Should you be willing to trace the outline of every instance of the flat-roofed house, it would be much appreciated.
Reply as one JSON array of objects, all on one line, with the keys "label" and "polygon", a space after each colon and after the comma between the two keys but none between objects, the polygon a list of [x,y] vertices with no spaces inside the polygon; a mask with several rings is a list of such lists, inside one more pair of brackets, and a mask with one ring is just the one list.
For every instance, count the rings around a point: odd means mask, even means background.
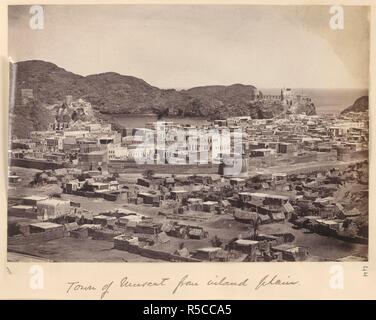
[{"label": "flat-roofed house", "polygon": [[181,190],[173,190],[171,191],[171,195],[172,199],[179,202],[183,200],[184,199],[188,199],[190,195],[189,191],[187,190],[183,190],[183,189]]},{"label": "flat-roofed house", "polygon": [[88,187],[91,191],[98,192],[109,191],[109,183],[101,182],[91,182],[88,186]]},{"label": "flat-roofed house", "polygon": [[252,201],[260,202],[266,205],[279,205],[281,206],[289,201],[289,197],[281,195],[272,194],[262,193],[254,192],[256,193],[251,193],[251,197]]},{"label": "flat-roofed house", "polygon": [[103,171],[101,172],[107,171],[107,162],[108,164],[107,155],[107,150],[96,150],[98,151],[94,151],[87,153],[79,153],[78,156],[78,163],[79,167],[83,170],[96,170]]},{"label": "flat-roofed house", "polygon": [[38,223],[34,223],[29,226],[30,233],[47,233],[54,234],[53,238],[56,238],[63,237],[64,231],[64,227],[63,225],[50,222],[40,222]]},{"label": "flat-roofed house", "polygon": [[207,201],[203,202],[203,211],[208,212],[213,212],[215,211],[215,207],[219,204],[218,203],[217,201]]},{"label": "flat-roofed house", "polygon": [[37,211],[38,219],[43,221],[56,218],[67,214],[70,212],[70,200],[52,199],[53,198],[49,199],[38,201],[37,206]]},{"label": "flat-roofed house", "polygon": [[95,224],[99,224],[103,226],[114,226],[118,218],[104,215],[98,215],[93,217],[93,223]]},{"label": "flat-roofed house", "polygon": [[36,218],[34,207],[29,205],[17,205],[10,207],[9,210],[8,209],[9,215],[20,217]]},{"label": "flat-roofed house", "polygon": [[250,255],[253,256],[257,255],[256,254],[256,251],[258,247],[259,241],[252,240],[246,239],[236,239],[232,245],[233,250],[237,250]]},{"label": "flat-roofed house", "polygon": [[141,192],[140,194],[139,192],[137,196],[143,199],[143,203],[148,204],[153,204],[153,205],[158,203],[159,204],[160,199],[160,195],[156,194],[154,194],[146,192]]},{"label": "flat-roofed house", "polygon": [[38,202],[44,200],[48,199],[48,196],[44,196],[32,195],[31,196],[27,196],[22,198],[22,201],[24,205],[27,205],[36,206]]}]

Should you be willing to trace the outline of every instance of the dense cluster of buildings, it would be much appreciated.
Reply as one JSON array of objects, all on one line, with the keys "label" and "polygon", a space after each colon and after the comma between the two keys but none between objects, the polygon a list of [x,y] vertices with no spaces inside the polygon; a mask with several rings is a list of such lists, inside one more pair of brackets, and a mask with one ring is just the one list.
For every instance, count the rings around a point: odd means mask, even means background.
[{"label": "dense cluster of buildings", "polygon": [[124,128],[119,132],[112,129],[110,124],[76,121],[62,127],[57,123],[52,124],[56,130],[32,132],[29,139],[13,139],[11,143],[10,158],[17,163],[26,163],[28,158],[30,167],[38,164],[48,169],[48,161],[52,169],[54,165],[75,167],[84,170],[95,170],[106,171],[124,166],[128,163],[146,164],[203,165],[218,165],[225,162],[225,158],[241,158],[256,165],[264,160],[270,164],[284,157],[313,157],[337,157],[341,161],[350,160],[368,149],[368,119],[354,119],[349,116],[309,116],[297,114],[286,115],[277,119],[252,119],[248,117],[235,117],[200,125],[186,125],[164,120],[146,124],[145,128]]},{"label": "dense cluster of buildings", "polygon": [[[42,169],[42,173],[34,179],[32,187],[36,188],[44,184],[58,184],[64,194],[56,196],[29,195],[9,197],[9,246],[15,246],[32,241],[46,241],[68,237],[79,239],[91,238],[100,241],[113,241],[115,249],[159,260],[183,261],[291,261],[311,259],[308,249],[295,243],[293,232],[261,233],[262,225],[288,223],[321,235],[358,243],[368,243],[368,226],[363,222],[369,213],[357,210],[357,205],[368,198],[368,120],[365,115],[313,116],[286,113],[283,117],[272,119],[252,119],[248,117],[234,117],[200,125],[187,125],[165,121],[149,123],[143,128],[124,128],[117,132],[108,124],[80,120],[53,124],[54,130],[32,132],[29,139],[13,139],[10,143],[11,166]],[[130,163],[166,166],[168,174],[150,171],[130,182],[121,178],[127,171],[122,169]],[[94,213],[84,207],[76,197],[99,198],[113,203],[113,209]],[[188,166],[194,169],[202,166],[216,167],[216,174],[174,174],[175,166]],[[210,221],[216,221],[223,216],[235,223],[247,225],[250,230],[241,233],[228,227],[213,228]],[[306,163],[318,163],[314,169],[288,172],[268,169],[284,164],[293,166]],[[9,183],[17,187],[22,179],[15,169],[9,176]],[[320,162],[333,161],[342,166],[320,167]],[[287,91],[282,93],[287,105],[290,97]],[[357,186],[357,193],[352,193],[350,186]],[[229,160],[240,159],[240,166]],[[352,202],[347,201],[352,194]]]}]

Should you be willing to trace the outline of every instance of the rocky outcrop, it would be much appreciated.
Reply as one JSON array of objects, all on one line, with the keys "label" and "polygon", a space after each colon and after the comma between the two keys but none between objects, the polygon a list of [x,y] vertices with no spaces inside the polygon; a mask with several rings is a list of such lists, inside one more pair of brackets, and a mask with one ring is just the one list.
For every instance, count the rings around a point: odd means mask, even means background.
[{"label": "rocky outcrop", "polygon": [[299,114],[304,114],[309,116],[314,115],[316,115],[316,109],[314,103],[310,102],[297,102],[294,107],[294,113]]},{"label": "rocky outcrop", "polygon": [[367,96],[363,96],[359,98],[353,103],[353,105],[348,107],[341,112],[341,114],[346,114],[350,112],[368,112],[369,108],[369,97]]}]

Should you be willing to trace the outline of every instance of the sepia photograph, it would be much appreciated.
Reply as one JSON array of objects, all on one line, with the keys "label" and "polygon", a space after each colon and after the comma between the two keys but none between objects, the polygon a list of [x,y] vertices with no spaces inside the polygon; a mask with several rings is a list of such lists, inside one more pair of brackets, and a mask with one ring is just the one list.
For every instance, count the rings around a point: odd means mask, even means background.
[{"label": "sepia photograph", "polygon": [[369,104],[370,76],[370,6],[310,5],[164,5],[160,4],[66,5],[8,5],[9,102],[7,196],[7,262],[249,262],[367,262],[369,250]]}]

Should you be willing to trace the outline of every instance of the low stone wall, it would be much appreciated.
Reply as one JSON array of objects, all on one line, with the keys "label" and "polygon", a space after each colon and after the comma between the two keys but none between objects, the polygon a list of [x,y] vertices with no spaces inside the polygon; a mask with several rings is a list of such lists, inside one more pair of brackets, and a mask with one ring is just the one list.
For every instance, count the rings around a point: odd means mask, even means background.
[{"label": "low stone wall", "polygon": [[102,198],[108,201],[116,201],[118,198],[119,194],[113,193],[103,193],[90,191],[74,190],[75,191],[66,192],[66,193],[84,197],[91,198]]},{"label": "low stone wall", "polygon": [[78,239],[82,240],[88,238],[88,229],[86,228],[80,228],[82,229],[75,230],[68,232],[70,233],[70,237],[77,239]]},{"label": "low stone wall", "polygon": [[64,229],[62,225],[61,228],[57,228],[52,230],[44,231],[45,232],[32,233],[28,235],[17,235],[10,237],[8,237],[8,245],[19,245],[28,244],[32,242],[44,242],[52,240],[59,239],[64,237]]},{"label": "low stone wall", "polygon": [[45,161],[47,160],[29,159],[15,158],[11,158],[10,161],[10,165],[13,166],[20,167],[37,169],[42,170],[47,170],[63,168],[66,166],[64,163]]},{"label": "low stone wall", "polygon": [[103,194],[98,194],[98,196],[101,195],[103,199],[107,200],[108,201],[116,201],[118,198],[118,194],[102,193]]},{"label": "low stone wall", "polygon": [[159,250],[154,249],[149,247],[141,247],[138,245],[130,244],[127,240],[119,239],[114,238],[114,248],[120,250],[127,251],[131,253],[137,254],[145,257],[155,259],[169,261],[192,262],[200,262],[202,261],[194,258],[186,257],[179,256],[165,251]]},{"label": "low stone wall", "polygon": [[106,230],[91,230],[90,235],[94,240],[98,240],[113,241],[114,239],[114,237],[118,236],[122,233],[120,231]]},{"label": "low stone wall", "polygon": [[151,170],[155,171],[159,173],[180,173],[184,174],[188,171],[192,171],[196,173],[210,173],[214,174],[218,173],[218,165],[206,164],[199,165],[189,164],[153,164],[148,164],[140,165],[136,163],[123,162],[117,161],[110,161],[108,165],[108,169],[110,173],[117,173],[128,172],[141,173],[147,170]]}]

